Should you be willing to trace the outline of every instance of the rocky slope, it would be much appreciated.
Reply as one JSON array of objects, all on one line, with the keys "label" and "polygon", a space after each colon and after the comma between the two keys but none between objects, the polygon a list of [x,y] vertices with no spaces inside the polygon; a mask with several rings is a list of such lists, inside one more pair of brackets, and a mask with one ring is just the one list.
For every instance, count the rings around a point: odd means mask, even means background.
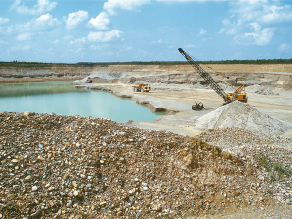
[{"label": "rocky slope", "polygon": [[[58,67],[53,65],[51,68],[38,69],[32,68],[33,69],[0,68],[0,82],[9,82],[20,81],[25,79],[36,80],[36,78],[52,78],[56,80],[61,80],[66,77],[69,79],[73,77],[84,77],[92,75],[94,82],[108,82],[137,83],[145,82],[149,83],[182,84],[197,84],[206,85],[205,81],[198,75],[190,65],[115,65],[104,67],[100,66],[92,67],[80,67],[66,66]],[[209,72],[216,82],[224,86],[237,86],[240,84],[244,84],[247,86],[258,84],[286,89],[292,89],[292,64],[264,65],[237,65],[233,64],[225,65],[212,64],[210,65],[201,65],[205,70]]]},{"label": "rocky slope", "polygon": [[[231,153],[218,147],[205,143],[201,139],[207,137],[210,141],[213,135],[202,135],[197,138],[190,138],[168,132],[161,132],[139,129],[103,119],[75,116],[63,116],[29,113],[13,113],[1,112],[0,117],[0,158],[1,162],[0,173],[0,217],[5,218],[55,218],[59,217],[68,218],[138,218],[163,217],[168,218],[197,217],[203,215],[218,215],[230,209],[234,212],[245,207],[266,208],[277,203],[291,204],[292,189],[291,180],[291,150],[283,148],[279,149],[263,145],[256,148],[252,147],[240,148]],[[255,138],[250,138],[249,146],[254,144],[253,139],[263,138],[252,134]],[[287,207],[283,214],[287,216],[290,211]]]}]

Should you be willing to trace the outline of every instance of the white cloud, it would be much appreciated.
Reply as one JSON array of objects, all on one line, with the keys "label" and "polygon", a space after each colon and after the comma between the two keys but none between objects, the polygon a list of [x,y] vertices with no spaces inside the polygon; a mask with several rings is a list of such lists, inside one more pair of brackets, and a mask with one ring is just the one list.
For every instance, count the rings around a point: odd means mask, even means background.
[{"label": "white cloud", "polygon": [[207,31],[202,28],[200,28],[200,30],[199,34],[201,35],[206,33]]},{"label": "white cloud", "polygon": [[259,31],[260,31],[261,27],[258,23],[254,22],[255,23],[250,23],[250,25],[254,28],[256,32]]},{"label": "white cloud", "polygon": [[104,32],[102,31],[94,32],[90,32],[88,36],[87,37],[88,41],[99,42],[107,42],[119,39],[121,36],[123,32],[118,30],[110,30],[112,31],[108,31]]},{"label": "white cloud", "polygon": [[281,53],[288,53],[292,52],[292,49],[290,45],[284,43],[284,45],[283,43],[280,47],[279,45],[278,51]]},{"label": "white cloud", "polygon": [[90,50],[102,50],[109,47],[107,44],[105,45],[92,45],[90,46]]},{"label": "white cloud", "polygon": [[57,18],[52,18],[52,16],[48,13],[44,15],[43,15],[36,19],[33,19],[25,24],[21,25],[17,25],[13,26],[15,30],[16,31],[20,31],[24,32],[33,31],[44,30],[55,27],[56,26],[60,24],[60,23]]},{"label": "white cloud", "polygon": [[57,18],[52,18],[52,16],[48,13],[44,15],[43,15],[36,19],[35,23],[37,26],[41,26],[43,27],[48,26],[53,27],[59,24],[59,22]]},{"label": "white cloud", "polygon": [[153,41],[150,43],[155,44],[159,44],[163,43],[162,39],[160,39],[156,41]]},{"label": "white cloud", "polygon": [[136,9],[141,6],[141,5],[150,3],[152,1],[150,0],[109,0],[103,4],[105,5],[103,6],[106,11],[111,14],[115,14],[115,10],[117,9],[132,10]]},{"label": "white cloud", "polygon": [[52,42],[55,44],[56,44],[60,42],[59,38],[58,40],[57,38],[56,40]]},{"label": "white cloud", "polygon": [[38,0],[36,5],[32,6],[34,7],[30,9],[26,6],[24,4],[20,5],[21,4],[21,0],[16,0],[12,6],[11,5],[11,9],[15,9],[19,14],[30,14],[35,15],[50,11],[56,7],[57,3],[55,2],[51,2],[48,0]]},{"label": "white cloud", "polygon": [[233,1],[231,0],[156,0],[159,2],[199,2],[214,1]]},{"label": "white cloud", "polygon": [[71,53],[75,53],[79,55],[80,57],[84,57],[85,53],[82,51],[86,51],[84,50],[86,49],[82,48],[78,47],[80,48],[70,48],[68,51]]},{"label": "white cloud", "polygon": [[132,46],[125,46],[121,49],[124,51],[133,51],[134,49],[134,47]]},{"label": "white cloud", "polygon": [[70,41],[70,45],[73,45],[79,47],[86,43],[86,37],[82,37],[84,38],[72,40]]},{"label": "white cloud", "polygon": [[9,23],[10,19],[6,18],[4,18],[0,17],[0,25],[4,24]]},{"label": "white cloud", "polygon": [[232,18],[236,18],[241,20],[244,22],[250,22],[255,21],[260,23],[264,23],[268,24],[273,23],[287,21],[292,21],[292,6],[290,5],[285,5],[281,6],[281,2],[277,0],[273,1],[263,0],[242,0],[238,1],[231,1],[230,3],[231,7],[230,12],[235,16]]},{"label": "white cloud", "polygon": [[66,21],[66,27],[67,29],[71,29],[75,28],[78,24],[82,22],[88,18],[88,12],[80,10],[78,12],[70,13],[69,12],[69,16],[67,20]]},{"label": "white cloud", "polygon": [[[275,25],[280,24],[280,25],[284,22],[292,22],[292,6],[287,4],[285,5],[278,0],[271,1],[269,0],[240,0],[238,1],[230,1],[229,4],[231,7],[229,11],[232,15],[227,18],[222,19],[223,26],[218,33],[223,33],[231,35],[234,35],[235,42],[241,45],[266,45],[272,40],[274,33]],[[250,32],[249,27],[253,27],[254,31]]]},{"label": "white cloud", "polygon": [[31,40],[31,33],[22,33],[24,34],[20,34],[15,38],[19,41],[24,41]]},{"label": "white cloud", "polygon": [[110,21],[108,18],[108,14],[106,12],[102,12],[95,18],[91,18],[90,22],[89,20],[89,25],[90,25],[99,30],[106,30],[108,29],[107,25],[109,25]]},{"label": "white cloud", "polygon": [[19,44],[16,46],[11,47],[11,50],[14,51],[27,51],[31,49],[31,46],[27,45],[23,45]]},{"label": "white cloud", "polygon": [[197,46],[190,44],[186,45],[184,45],[184,48],[197,48]]},{"label": "white cloud", "polygon": [[230,20],[225,18],[225,19],[222,20],[223,25],[225,26],[229,26],[231,22],[230,21]]},{"label": "white cloud", "polygon": [[9,43],[4,41],[0,41],[0,44],[3,45],[9,45]]},{"label": "white cloud", "polygon": [[70,35],[66,35],[63,39],[67,40],[67,41],[75,39],[74,38],[74,37]]},{"label": "white cloud", "polygon": [[258,19],[261,21],[267,23],[283,22],[287,22],[292,21],[292,7],[291,5],[287,5],[280,7],[278,7],[274,5],[270,5],[268,6],[264,6],[264,14]]},{"label": "white cloud", "polygon": [[254,28],[255,32],[246,33],[239,35],[235,36],[234,41],[235,39],[235,42],[241,45],[257,45],[261,46],[266,45],[271,41],[274,34],[274,29],[270,28],[266,28],[261,31],[261,26],[256,23],[251,23],[250,25]]}]

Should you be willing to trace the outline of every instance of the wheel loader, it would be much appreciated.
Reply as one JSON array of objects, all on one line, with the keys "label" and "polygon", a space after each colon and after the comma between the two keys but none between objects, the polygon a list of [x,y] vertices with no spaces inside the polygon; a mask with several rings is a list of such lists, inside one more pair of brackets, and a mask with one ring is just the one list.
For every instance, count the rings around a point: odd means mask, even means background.
[{"label": "wheel loader", "polygon": [[151,88],[149,84],[140,84],[138,85],[134,85],[132,86],[132,90],[135,92],[148,92],[152,89]]}]

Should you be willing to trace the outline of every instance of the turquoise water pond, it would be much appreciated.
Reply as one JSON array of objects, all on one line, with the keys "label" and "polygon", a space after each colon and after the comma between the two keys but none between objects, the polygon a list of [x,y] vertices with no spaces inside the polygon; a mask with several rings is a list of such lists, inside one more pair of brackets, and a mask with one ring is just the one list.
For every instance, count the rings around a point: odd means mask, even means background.
[{"label": "turquoise water pond", "polygon": [[110,93],[104,91],[81,89],[77,89],[68,82],[27,82],[25,83],[0,83],[0,111],[17,112],[24,112],[26,111],[40,113],[49,113],[53,112],[59,115],[72,115],[89,116],[103,118],[107,118],[117,122],[123,123],[129,120],[144,122],[151,122],[158,117],[166,113],[153,113],[148,107],[138,104],[130,99],[117,97]]}]

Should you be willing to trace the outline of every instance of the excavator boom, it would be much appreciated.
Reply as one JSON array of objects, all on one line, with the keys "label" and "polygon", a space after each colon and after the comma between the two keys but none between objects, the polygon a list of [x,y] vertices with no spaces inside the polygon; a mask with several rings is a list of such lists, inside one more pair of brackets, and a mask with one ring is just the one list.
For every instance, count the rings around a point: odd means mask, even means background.
[{"label": "excavator boom", "polygon": [[217,94],[223,98],[225,102],[230,102],[230,100],[231,99],[227,98],[227,94],[224,91],[214,80],[205,70],[201,68],[199,64],[188,54],[181,48],[178,49],[178,50],[194,68],[198,73],[212,88]]},{"label": "excavator boom", "polygon": [[236,94],[240,94],[242,90],[245,90],[245,85],[243,84],[239,86],[234,92]]},{"label": "excavator boom", "polygon": [[225,102],[224,104],[227,104],[236,100],[247,103],[247,97],[245,92],[243,93],[240,92],[243,90],[245,91],[245,85],[241,85],[232,93],[228,93],[226,94],[223,90],[213,79],[204,69],[202,69],[198,63],[199,62],[194,61],[194,59],[181,48],[178,48],[179,51],[194,68],[199,74],[212,88],[217,94],[223,98]]}]

